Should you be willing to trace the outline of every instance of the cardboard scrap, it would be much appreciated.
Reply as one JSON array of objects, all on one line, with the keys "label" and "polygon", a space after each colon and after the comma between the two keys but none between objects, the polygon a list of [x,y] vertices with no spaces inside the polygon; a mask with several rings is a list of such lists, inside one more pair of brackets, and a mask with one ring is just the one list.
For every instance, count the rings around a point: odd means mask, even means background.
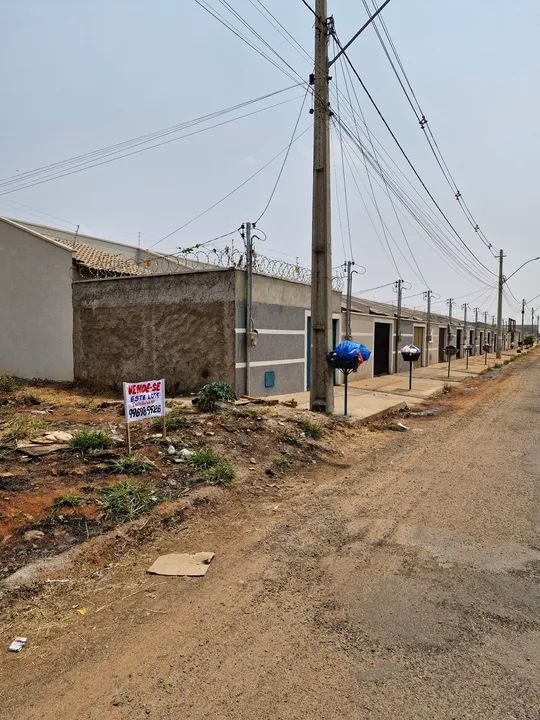
[{"label": "cardboard scrap", "polygon": [[148,573],[171,576],[182,576],[197,577],[204,576],[215,553],[211,552],[200,552],[195,554],[179,553],[173,553],[159,556],[147,571]]},{"label": "cardboard scrap", "polygon": [[32,457],[38,457],[63,450],[69,449],[69,445],[59,443],[43,445],[28,443],[17,443],[17,450]]}]

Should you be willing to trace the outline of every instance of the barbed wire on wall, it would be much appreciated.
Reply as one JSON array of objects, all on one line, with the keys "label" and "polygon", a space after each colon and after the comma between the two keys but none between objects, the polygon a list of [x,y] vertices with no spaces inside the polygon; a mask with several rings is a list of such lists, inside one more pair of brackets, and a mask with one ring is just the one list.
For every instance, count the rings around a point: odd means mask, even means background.
[{"label": "barbed wire on wall", "polygon": [[[98,279],[180,273],[208,270],[219,268],[231,268],[246,269],[246,253],[235,247],[226,247],[194,251],[179,255],[165,255],[149,256],[140,262],[112,256],[106,267],[92,267],[81,263],[76,266],[81,279]],[[255,253],[253,257],[253,272],[306,284],[311,284],[311,270],[297,263],[291,263]],[[341,266],[334,271],[332,283],[335,290],[342,290],[344,285],[345,271]]]}]

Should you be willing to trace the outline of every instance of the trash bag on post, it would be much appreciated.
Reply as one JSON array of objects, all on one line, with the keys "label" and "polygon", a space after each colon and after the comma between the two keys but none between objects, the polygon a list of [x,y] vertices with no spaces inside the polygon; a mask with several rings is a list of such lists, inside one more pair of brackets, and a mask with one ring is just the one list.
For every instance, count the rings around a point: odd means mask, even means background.
[{"label": "trash bag on post", "polygon": [[350,361],[358,359],[359,363],[367,361],[371,355],[371,351],[364,345],[360,343],[356,343],[352,341],[347,340],[338,344],[335,350],[335,353],[338,358],[342,360]]}]

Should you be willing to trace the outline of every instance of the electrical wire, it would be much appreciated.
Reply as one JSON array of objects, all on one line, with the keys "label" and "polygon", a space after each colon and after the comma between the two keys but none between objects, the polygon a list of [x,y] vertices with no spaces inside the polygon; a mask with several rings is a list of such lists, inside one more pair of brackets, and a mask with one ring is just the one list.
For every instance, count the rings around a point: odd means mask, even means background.
[{"label": "electrical wire", "polygon": [[[446,162],[435,137],[406,72],[394,42],[391,37],[383,17],[379,16],[373,23],[373,27],[392,69],[405,96],[423,132],[432,153],[446,181],[450,187],[462,210],[467,220],[484,244],[494,256],[493,247],[481,230],[468,207]],[[379,23],[388,41],[411,94],[416,104],[416,108],[394,63],[378,28],[376,23]],[[371,16],[367,0],[362,0],[367,13]],[[375,0],[371,0],[374,10],[379,11]]]},{"label": "electrical wire", "polygon": [[312,14],[317,18],[317,15],[315,11],[309,4],[307,1],[308,0],[301,0],[301,1],[305,6],[305,7],[309,9]]},{"label": "electrical wire", "polygon": [[[204,210],[200,212],[158,240],[148,248],[150,250],[185,228],[212,210],[239,190],[270,165],[287,150],[288,146],[283,148],[267,162],[238,185],[218,200],[213,203]],[[297,135],[293,142],[297,142],[300,138],[304,136],[311,127],[311,125],[304,129],[301,133]]]},{"label": "electrical wire", "polygon": [[31,170],[5,177],[0,179],[0,187],[25,180],[50,171],[55,171],[81,161],[92,160],[99,156],[107,155],[114,151],[120,151],[140,145],[217,118],[245,107],[265,100],[298,87],[304,83],[295,83],[286,87],[236,104],[183,122],[175,125],[97,149],[56,162],[37,167]]},{"label": "electrical wire", "polygon": [[[424,283],[427,287],[429,284],[425,278],[413,252],[399,217],[385,176],[381,169],[379,159],[360,104],[351,78],[349,68],[344,63],[343,58],[340,58],[340,66],[346,88],[348,101],[351,108],[353,107],[349,85],[350,84],[370,143],[373,155],[378,164],[385,187],[386,193],[393,210],[393,212],[415,266],[416,270],[412,269]],[[358,136],[359,135],[358,126],[356,122],[356,115],[353,113],[353,119]],[[349,77],[349,84],[347,81],[347,76],[344,69],[347,69]]]},{"label": "electrical wire", "polygon": [[298,127],[310,88],[307,86],[301,105],[286,152],[281,166],[275,182],[267,202],[262,211],[254,223],[258,223],[265,214],[271,203],[276,191],[284,170],[293,143],[295,138]]},{"label": "electrical wire", "polygon": [[[0,196],[13,193],[23,189],[31,187],[74,174],[96,167],[110,163],[123,158],[128,157],[190,137],[206,132],[210,130],[230,124],[238,120],[258,114],[265,111],[288,103],[297,100],[297,96],[240,115],[185,134],[143,147],[125,153],[117,154],[113,157],[96,162],[84,163],[79,163],[71,166],[71,169],[17,186],[17,187],[6,190],[0,190]],[[104,155],[111,155],[114,153],[107,153]]]},{"label": "electrical wire", "polygon": [[[341,53],[347,61],[377,113],[396,144],[407,163],[431,200],[447,224],[463,246],[479,265],[485,269],[490,274],[495,275],[495,273],[486,266],[467,245],[433,195],[418,172],[393,131],[384,116],[346,52]],[[334,36],[339,47],[342,48],[340,41],[334,30]]]}]

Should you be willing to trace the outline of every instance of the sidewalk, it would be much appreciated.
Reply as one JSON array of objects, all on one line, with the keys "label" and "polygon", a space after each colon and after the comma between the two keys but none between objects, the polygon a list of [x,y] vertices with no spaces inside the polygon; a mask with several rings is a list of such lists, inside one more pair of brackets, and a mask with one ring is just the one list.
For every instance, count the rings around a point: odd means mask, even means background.
[{"label": "sidewalk", "polygon": [[[427,367],[413,369],[412,389],[409,390],[409,371],[365,379],[354,380],[354,374],[349,377],[348,413],[351,417],[363,419],[374,418],[407,407],[414,408],[423,406],[426,400],[441,393],[446,385],[452,385],[462,382],[482,373],[497,363],[502,363],[510,357],[518,354],[516,350],[502,352],[502,359],[497,361],[495,353],[488,353],[486,366],[484,355],[469,357],[468,368],[466,359],[451,359],[450,376],[448,376],[448,362],[434,364]],[[284,395],[272,396],[280,400],[296,399],[299,409],[309,409],[309,391]],[[334,387],[335,415],[343,414],[344,404],[344,385]]]}]

